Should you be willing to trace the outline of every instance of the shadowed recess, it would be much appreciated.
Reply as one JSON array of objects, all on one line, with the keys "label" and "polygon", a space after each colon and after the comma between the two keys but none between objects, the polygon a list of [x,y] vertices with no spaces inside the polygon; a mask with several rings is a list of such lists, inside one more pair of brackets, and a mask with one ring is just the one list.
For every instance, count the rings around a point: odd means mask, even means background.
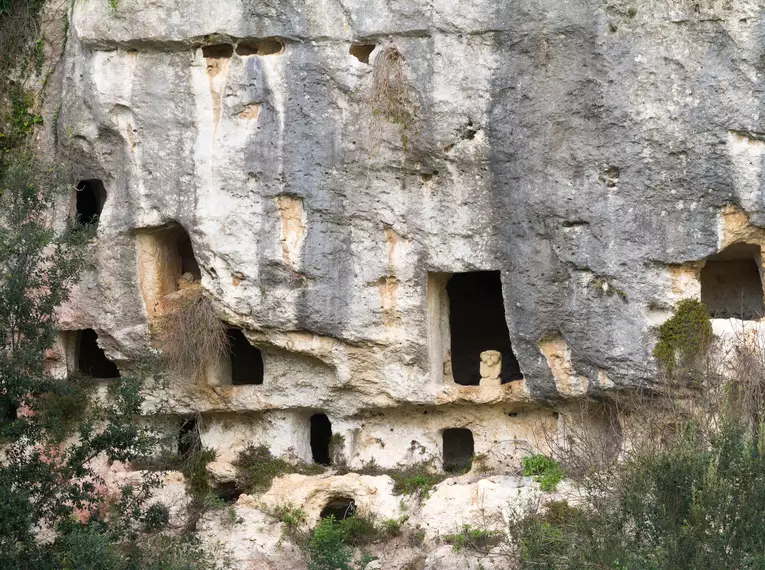
[{"label": "shadowed recess", "polygon": [[763,289],[761,271],[761,256],[759,247],[748,244],[733,244],[718,254],[709,257],[701,272],[701,299],[713,318],[736,318],[746,320],[759,320],[765,311],[763,304]]},{"label": "shadowed recess", "polygon": [[234,328],[229,328],[227,332],[230,348],[231,370],[231,381],[232,385],[258,385],[263,384],[264,374],[264,366],[261,351],[257,348],[251,345],[241,330]]},{"label": "shadowed recess", "polygon": [[455,382],[462,385],[480,385],[480,355],[482,351],[493,350],[499,351],[502,355],[501,383],[523,378],[518,362],[512,350],[505,314],[500,271],[480,271],[456,274],[448,281],[447,290],[449,301],[449,319],[451,338],[452,369]]},{"label": "shadowed recess", "polygon": [[102,348],[98,346],[97,342],[98,334],[92,329],[86,329],[78,332],[77,347],[77,370],[84,375],[99,379],[104,379],[119,378],[120,374],[116,364],[107,358]]},{"label": "shadowed recess", "polygon": [[76,212],[78,221],[83,224],[97,224],[106,200],[106,192],[103,184],[101,180],[94,179],[80,181],[76,187]]},{"label": "shadowed recess", "polygon": [[330,457],[329,448],[332,435],[332,430],[331,423],[326,414],[321,413],[310,416],[310,440],[313,462],[323,465],[330,465]]},{"label": "shadowed recess", "polygon": [[472,459],[474,455],[474,441],[472,431],[466,428],[450,428],[443,431],[443,470],[450,473],[461,473],[469,471],[472,466]]}]

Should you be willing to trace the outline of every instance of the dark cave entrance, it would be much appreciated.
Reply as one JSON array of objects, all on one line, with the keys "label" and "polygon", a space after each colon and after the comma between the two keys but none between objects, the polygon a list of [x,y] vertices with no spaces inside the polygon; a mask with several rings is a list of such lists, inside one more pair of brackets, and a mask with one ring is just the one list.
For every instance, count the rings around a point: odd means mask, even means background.
[{"label": "dark cave entrance", "polygon": [[505,383],[523,378],[518,362],[512,350],[505,314],[502,290],[501,273],[497,271],[481,271],[455,274],[450,279],[446,287],[449,300],[449,323],[451,338],[452,371],[455,382],[462,385],[480,385],[480,355],[482,351],[495,350],[502,354],[501,381]]},{"label": "dark cave entrance", "polygon": [[106,192],[102,181],[97,179],[83,180],[76,185],[76,210],[77,220],[83,224],[97,224],[106,200]]},{"label": "dark cave entrance", "polygon": [[754,245],[741,243],[730,245],[718,254],[709,257],[701,272],[701,299],[709,311],[712,318],[735,318],[745,320],[759,320],[765,312],[762,278],[760,272],[761,259],[760,248]]},{"label": "dark cave entrance", "polygon": [[259,385],[263,384],[264,376],[264,366],[261,351],[257,348],[251,345],[241,330],[234,328],[229,328],[227,333],[229,342],[230,351],[231,373],[231,385]]},{"label": "dark cave entrance", "polygon": [[231,44],[216,44],[212,45],[207,45],[202,47],[203,57],[214,59],[226,59],[231,58],[234,52],[234,46]]},{"label": "dark cave entrance", "polygon": [[345,520],[355,515],[356,511],[356,506],[355,502],[352,498],[342,497],[337,497],[331,499],[322,510],[320,514],[320,519],[325,519],[331,516],[337,521]]},{"label": "dark cave entrance", "polygon": [[106,379],[119,378],[120,374],[117,365],[107,358],[102,348],[98,346],[97,340],[98,336],[96,332],[92,329],[77,331],[76,351],[77,369],[81,374],[98,379]]},{"label": "dark cave entrance", "polygon": [[330,465],[330,442],[332,435],[332,430],[331,423],[326,414],[321,413],[310,416],[310,442],[313,461],[318,464],[325,465]]},{"label": "dark cave entrance", "polygon": [[450,428],[443,431],[443,470],[450,473],[463,473],[469,471],[472,466],[472,461],[474,454],[474,439],[471,430],[464,428]]}]

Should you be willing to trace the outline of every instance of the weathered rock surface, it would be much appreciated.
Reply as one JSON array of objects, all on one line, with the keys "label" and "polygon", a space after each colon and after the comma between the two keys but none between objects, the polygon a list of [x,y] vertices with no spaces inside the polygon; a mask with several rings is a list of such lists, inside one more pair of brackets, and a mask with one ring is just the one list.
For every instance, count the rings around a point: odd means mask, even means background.
[{"label": "weathered rock surface", "polygon": [[[215,479],[230,480],[228,464],[249,444],[267,444],[274,454],[312,460],[310,416],[324,412],[344,439],[337,450],[352,469],[373,460],[382,467],[442,461],[444,429],[468,427],[492,477],[440,486],[418,515],[425,528],[438,532],[481,493],[490,497],[494,517],[520,491],[506,481],[523,455],[545,446],[545,436],[565,420],[566,401],[633,387],[652,378],[655,330],[681,296],[701,296],[701,272],[707,258],[734,243],[764,244],[762,85],[765,9],[758,0],[527,2],[476,0],[322,0],[244,1],[119,0],[116,10],[105,0],[73,3],[64,56],[51,81],[46,103],[56,118],[45,142],[74,160],[82,180],[101,179],[106,193],[90,268],[60,316],[64,330],[94,329],[105,354],[126,371],[151,343],[156,314],[186,268],[172,273],[167,238],[181,227],[189,235],[203,290],[224,322],[239,328],[262,355],[262,384],[231,385],[231,367],[211,367],[203,382],[177,378],[148,394],[147,412],[174,416],[202,413],[201,443],[218,451]],[[460,385],[450,343],[449,276],[470,271],[500,271],[505,321],[520,374],[506,378],[507,350],[502,356],[504,384]],[[228,534],[242,568],[302,568],[297,550],[279,551],[281,530],[256,504],[239,501],[235,510],[246,522],[230,529],[205,518],[203,534],[219,538]],[[375,499],[386,516],[395,516],[398,501],[386,484],[345,477],[302,478],[288,494],[312,515],[336,488]],[[391,119],[374,72],[395,53],[415,110]],[[76,350],[65,342],[58,354],[61,371],[75,368]],[[423,568],[464,567],[441,560],[443,545],[422,560]],[[62,204],[61,223],[75,205]]]}]

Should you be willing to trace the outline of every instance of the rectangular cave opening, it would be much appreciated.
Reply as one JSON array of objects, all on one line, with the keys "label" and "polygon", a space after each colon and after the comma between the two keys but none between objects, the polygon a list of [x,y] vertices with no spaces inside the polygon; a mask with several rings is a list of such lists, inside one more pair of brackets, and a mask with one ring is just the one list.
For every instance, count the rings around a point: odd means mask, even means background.
[{"label": "rectangular cave opening", "polygon": [[107,358],[104,351],[97,343],[98,335],[93,329],[76,330],[75,351],[76,371],[83,375],[98,379],[112,379],[120,377],[119,370],[115,363]]},{"label": "rectangular cave opening", "polygon": [[332,428],[331,423],[326,414],[322,413],[317,413],[310,416],[310,443],[313,461],[318,464],[325,465],[330,465],[330,443],[332,436]]},{"label": "rectangular cave opening", "polygon": [[449,311],[449,327],[451,342],[451,367],[454,380],[457,384],[473,386],[479,385],[481,381],[481,353],[487,351],[498,351],[502,360],[500,376],[502,384],[523,378],[518,361],[512,350],[505,314],[500,271],[478,271],[454,274],[448,281],[446,287]]},{"label": "rectangular cave opening", "polygon": [[173,222],[159,228],[144,229],[137,232],[136,239],[138,254],[138,266],[140,287],[147,311],[151,316],[160,313],[160,300],[165,296],[195,284],[201,279],[201,270],[196,258],[191,239],[187,231],[179,224]]},{"label": "rectangular cave opening", "polygon": [[227,332],[229,344],[229,351],[231,370],[231,385],[259,385],[263,384],[264,376],[264,365],[261,351],[257,348],[250,344],[243,332],[239,329],[235,328],[229,328]]},{"label": "rectangular cave opening", "polygon": [[450,428],[443,431],[443,468],[445,472],[452,473],[465,473],[471,469],[474,455],[474,438],[471,430],[466,428]]},{"label": "rectangular cave opening", "polygon": [[97,225],[98,221],[103,209],[107,197],[105,189],[101,180],[96,179],[80,180],[76,186],[75,204],[77,221],[83,224],[91,225]]},{"label": "rectangular cave opening", "polygon": [[763,287],[761,271],[761,254],[759,246],[742,243],[737,243],[729,246],[719,253],[709,257],[701,271],[701,299],[713,318],[733,318],[745,320],[759,320],[765,313]]}]

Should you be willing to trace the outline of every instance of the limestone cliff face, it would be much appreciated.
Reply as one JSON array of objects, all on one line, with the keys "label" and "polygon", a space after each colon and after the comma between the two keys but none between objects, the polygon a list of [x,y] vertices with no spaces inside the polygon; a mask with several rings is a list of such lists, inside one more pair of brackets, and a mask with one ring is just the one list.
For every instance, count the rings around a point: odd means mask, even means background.
[{"label": "limestone cliff face", "polygon": [[[556,383],[538,342],[551,334],[566,340],[573,368],[597,390],[599,374],[620,387],[642,380],[650,372],[650,309],[672,300],[672,267],[718,252],[720,211],[730,203],[745,209],[754,224],[765,222],[760,175],[763,147],[760,135],[763,12],[757,1],[624,3],[472,2],[189,2],[121,0],[115,11],[105,1],[77,2],[72,12],[57,134],[81,163],[83,177],[103,179],[108,195],[99,230],[98,263],[76,303],[98,329],[112,337],[113,356],[125,356],[146,340],[147,318],[138,281],[135,232],[175,220],[189,232],[206,288],[227,320],[246,329],[253,342],[317,358],[333,370],[326,381],[309,380],[313,401],[350,410],[404,402],[433,403],[445,389],[429,345],[428,272],[501,271],[506,322],[528,391],[536,398],[556,394]],[[404,146],[402,129],[375,113],[373,66],[377,56],[389,45],[400,51],[417,108]],[[262,38],[278,38],[284,47],[269,56],[234,48],[228,57],[204,57],[204,44],[240,45]],[[355,42],[375,47],[366,64],[348,52]],[[603,294],[604,284],[625,294]],[[304,381],[297,370],[286,382]]]},{"label": "limestone cliff face", "polygon": [[[491,451],[495,467],[522,454],[529,424],[550,422],[550,412],[528,412],[537,403],[633,386],[653,376],[654,329],[679,297],[699,294],[702,262],[733,242],[764,243],[762,88],[765,12],[759,0],[646,1],[346,0],[120,0],[114,10],[106,0],[75,1],[54,99],[60,103],[55,133],[59,149],[77,162],[81,179],[100,179],[106,192],[94,252],[95,262],[62,315],[64,329],[94,328],[108,357],[125,367],[148,344],[154,306],[163,293],[162,232],[173,223],[188,232],[204,290],[225,322],[240,329],[263,356],[264,381],[258,386],[227,386],[212,379],[194,384],[178,379],[150,401],[167,412],[209,414],[205,436],[229,460],[245,441],[265,441],[309,459],[307,416],[321,410],[346,437],[345,452],[352,465],[371,459],[391,465],[418,460],[416,442],[437,455],[443,428],[472,426],[477,453]],[[448,284],[452,273],[501,271],[502,311],[520,373],[497,386],[464,386],[454,383]],[[389,117],[375,72],[392,53],[406,82],[412,114]]]}]

